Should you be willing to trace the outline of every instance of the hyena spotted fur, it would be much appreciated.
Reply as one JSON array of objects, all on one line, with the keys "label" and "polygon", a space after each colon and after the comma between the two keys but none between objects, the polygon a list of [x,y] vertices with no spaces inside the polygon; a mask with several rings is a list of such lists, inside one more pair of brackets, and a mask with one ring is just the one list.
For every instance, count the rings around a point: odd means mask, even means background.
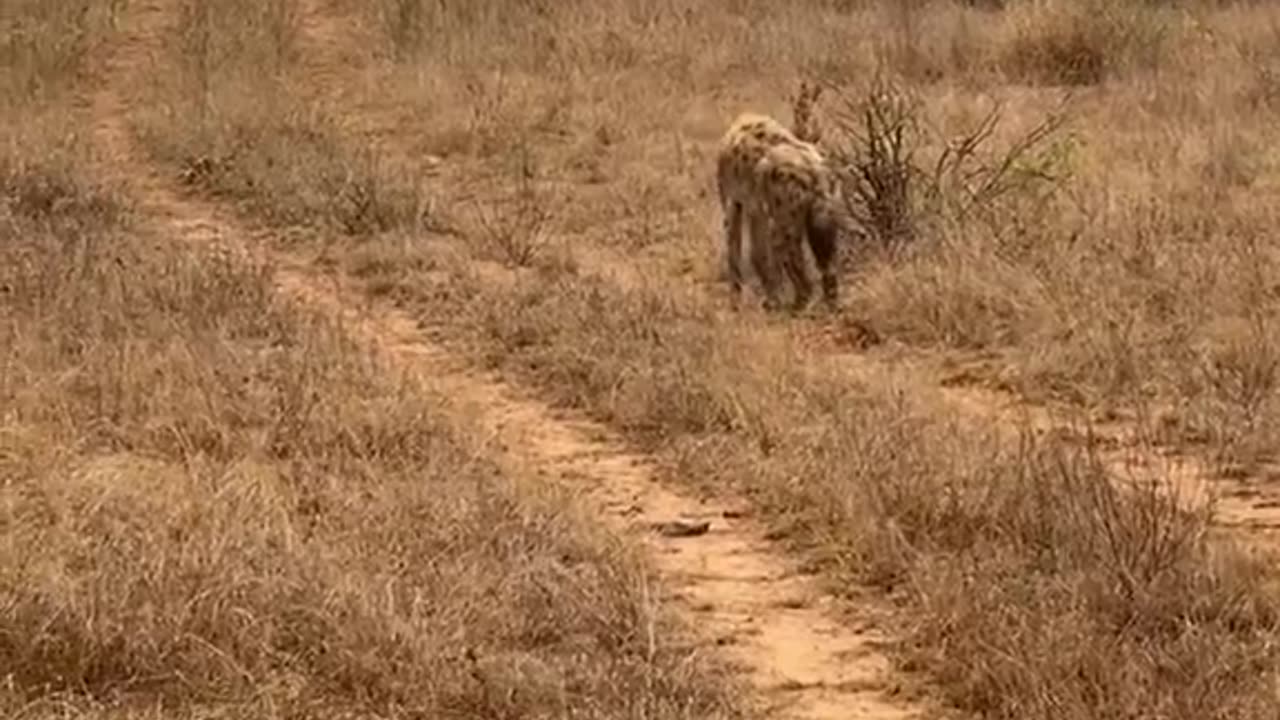
[{"label": "hyena spotted fur", "polygon": [[810,125],[797,111],[797,128],[805,139],[768,116],[746,112],[735,119],[722,139],[718,154],[717,181],[723,216],[731,289],[735,304],[742,293],[741,248],[744,223],[751,235],[750,255],[752,265],[764,288],[766,309],[779,307],[779,264],[793,285],[795,309],[803,308],[812,296],[813,286],[807,272],[803,248],[807,241],[820,273],[824,301],[834,306],[838,295],[837,258],[839,224],[837,215],[839,184],[821,150],[807,139],[816,137],[816,131],[802,129]]}]

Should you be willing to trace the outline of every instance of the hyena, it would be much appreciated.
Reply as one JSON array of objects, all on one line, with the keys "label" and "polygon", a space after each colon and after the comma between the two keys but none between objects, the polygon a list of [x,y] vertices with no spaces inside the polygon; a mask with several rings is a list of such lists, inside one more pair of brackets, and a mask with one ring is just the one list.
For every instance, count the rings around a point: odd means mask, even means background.
[{"label": "hyena", "polygon": [[[807,271],[804,249],[807,240],[819,272],[824,300],[830,307],[836,304],[838,291],[837,256],[840,226],[838,211],[839,185],[824,156],[811,143],[777,145],[769,149],[755,167],[757,181],[756,209],[767,217],[768,245],[775,260],[780,262],[794,289],[796,309],[804,307],[811,297],[813,288]],[[777,271],[775,266],[765,282],[777,287]],[[766,285],[766,293],[775,293]]]},{"label": "hyena", "polygon": [[717,182],[722,209],[731,288],[735,304],[741,295],[742,275],[739,259],[744,221],[751,235],[751,264],[764,286],[766,309],[778,307],[778,260],[795,288],[794,307],[798,310],[808,303],[813,289],[805,267],[803,247],[807,240],[821,274],[824,299],[833,306],[837,295],[836,253],[838,246],[836,217],[838,184],[822,152],[814,144],[803,139],[770,117],[747,112],[735,119],[723,137],[718,151]]}]

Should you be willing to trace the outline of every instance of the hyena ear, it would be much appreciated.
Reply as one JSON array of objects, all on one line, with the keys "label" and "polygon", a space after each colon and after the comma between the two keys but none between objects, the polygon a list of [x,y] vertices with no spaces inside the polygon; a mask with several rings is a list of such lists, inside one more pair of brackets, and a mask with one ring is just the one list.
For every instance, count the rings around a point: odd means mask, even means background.
[{"label": "hyena ear", "polygon": [[801,140],[815,143],[821,140],[821,132],[814,110],[816,103],[822,92],[822,87],[817,83],[810,84],[807,80],[801,80],[798,94],[790,98],[792,107],[793,119],[793,133]]}]

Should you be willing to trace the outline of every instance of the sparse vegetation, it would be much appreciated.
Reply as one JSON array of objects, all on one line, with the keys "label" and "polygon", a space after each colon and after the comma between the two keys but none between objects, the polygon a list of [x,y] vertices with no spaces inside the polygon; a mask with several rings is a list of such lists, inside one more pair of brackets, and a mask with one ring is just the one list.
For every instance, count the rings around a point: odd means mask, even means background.
[{"label": "sparse vegetation", "polygon": [[1058,137],[1068,118],[1060,108],[1000,151],[989,146],[1000,124],[1002,107],[995,105],[973,127],[962,129],[956,137],[935,138],[918,98],[884,76],[876,76],[863,94],[841,97],[828,150],[843,179],[845,204],[852,219],[892,257],[919,238],[945,236],[967,222],[985,222],[984,230],[1000,235],[1005,223],[1023,220],[1017,213],[1025,207],[1009,208],[1007,204],[1045,199],[1056,189],[1064,171],[1062,153],[1064,138]]},{"label": "sparse vegetation", "polygon": [[[337,330],[278,299],[263,268],[243,267],[213,254],[178,254],[160,238],[143,239],[111,220],[122,213],[110,197],[61,185],[29,170],[4,174],[5,202],[0,207],[0,306],[4,372],[0,377],[0,499],[0,666],[6,667],[0,714],[24,713],[57,701],[78,712],[105,717],[162,704],[185,717],[212,710],[234,718],[281,712],[335,718],[352,713],[426,717],[455,713],[496,717],[625,716],[704,717],[729,713],[704,672],[670,638],[664,612],[645,599],[646,569],[630,550],[585,523],[568,496],[501,478],[444,418],[448,407],[417,384],[390,375]],[[53,204],[27,200],[55,194]]]},{"label": "sparse vegetation", "polygon": [[[1164,493],[1123,496],[1088,450],[1038,440],[1012,449],[924,401],[903,400],[884,377],[860,378],[773,341],[764,327],[745,332],[719,323],[705,310],[632,289],[622,293],[602,279],[581,275],[530,279],[518,293],[470,285],[455,306],[435,296],[423,311],[489,332],[493,361],[540,384],[565,401],[587,408],[679,461],[679,476],[712,486],[729,483],[755,498],[796,545],[821,558],[832,577],[858,586],[870,583],[901,597],[910,634],[902,658],[937,674],[952,703],[986,717],[1091,718],[1129,707],[1155,707],[1168,717],[1200,717],[1210,709],[1236,717],[1267,717],[1276,658],[1268,648],[1280,621],[1275,600],[1264,588],[1268,571],[1206,543],[1207,517],[1180,513]],[[1167,683],[1167,672],[1176,672],[1185,682]]]},{"label": "sparse vegetation", "polygon": [[[1167,497],[1151,493],[1120,497],[1091,452],[1040,440],[1013,451],[940,418],[938,408],[865,389],[834,360],[812,369],[813,356],[780,346],[772,331],[722,325],[704,299],[691,298],[645,269],[646,287],[619,286],[584,269],[526,277],[514,286],[469,273],[464,263],[449,294],[412,292],[426,283],[403,275],[400,288],[431,318],[453,320],[465,336],[480,328],[491,344],[490,359],[682,460],[680,476],[710,483],[736,481],[782,519],[797,541],[830,561],[831,570],[903,593],[915,631],[904,654],[942,677],[954,703],[984,716],[1097,717],[1141,706],[1171,717],[1266,716],[1274,659],[1264,648],[1277,627],[1264,570],[1209,546],[1203,535],[1208,518],[1175,512]],[[948,96],[922,85],[910,90],[919,103],[899,107],[921,122],[917,158],[899,157],[916,174],[920,195],[979,222],[927,224],[928,251],[870,264],[849,314],[885,337],[964,350],[1004,351],[998,379],[1036,397],[1045,391],[1089,404],[1109,394],[1113,408],[1151,400],[1141,374],[1159,351],[1146,337],[1110,328],[1099,346],[1067,330],[1118,318],[1118,309],[1093,316],[1089,306],[1133,297],[1136,266],[1110,260],[1107,253],[1135,253],[1119,239],[1134,225],[1107,228],[1108,243],[1086,250],[1078,245],[1089,232],[1080,211],[1102,189],[1095,152],[1120,140],[1094,133],[1103,101],[1073,100],[1071,134],[1063,133],[1059,90],[1047,101],[992,90],[997,99]],[[645,246],[667,242],[677,262],[699,252],[704,277],[714,276],[712,243],[683,240],[695,223],[673,224]],[[671,207],[697,186],[677,154],[655,171],[666,172]],[[655,147],[656,134],[636,122],[607,156],[616,160]],[[649,186],[619,165],[612,194],[623,196]],[[555,219],[569,232],[597,211],[586,203]],[[630,224],[623,216],[589,236],[605,247]],[[683,87],[650,96],[649,103],[677,106]],[[985,66],[974,60],[975,80],[1001,70],[999,53]],[[1114,79],[1149,67],[1134,63],[1107,67]],[[782,75],[789,63],[760,53],[754,56]],[[1221,667],[1236,667],[1242,684],[1222,684]],[[658,55],[675,41],[655,37],[650,51]],[[480,156],[454,159],[462,167],[487,165]],[[1066,356],[1089,347],[1118,355]],[[641,78],[613,78],[619,93]],[[1231,376],[1258,378],[1266,374],[1259,366]],[[715,137],[712,124],[685,129]],[[812,30],[820,19],[790,20]],[[939,138],[960,138],[949,151]],[[531,93],[555,93],[536,84]],[[1168,683],[1168,671],[1186,682]]]},{"label": "sparse vegetation", "polygon": [[[157,235],[122,192],[95,179],[88,132],[61,99],[48,99],[47,111],[63,110],[64,123],[21,127],[22,137],[0,151],[0,548],[0,717],[171,717],[733,717],[714,670],[684,645],[680,628],[650,595],[651,571],[633,549],[585,518],[567,492],[502,476],[446,402],[413,378],[399,376],[344,335],[341,327],[283,299],[272,286],[270,270]],[[6,128],[19,115],[35,108],[23,104],[2,118]]]},{"label": "sparse vegetation", "polygon": [[1126,71],[1158,67],[1161,61],[1166,30],[1170,18],[1152,3],[1113,3],[1096,0],[1051,0],[1047,2],[1015,3],[1009,11],[1014,29],[1013,39],[1001,52],[1000,66],[1013,80],[1050,85],[1094,85]]},{"label": "sparse vegetation", "polygon": [[17,108],[42,104],[69,90],[84,68],[84,57],[90,45],[101,37],[102,30],[113,25],[121,6],[120,0],[97,2],[90,0],[60,0],[56,2],[45,2],[41,0],[13,0],[0,7],[0,65],[6,70],[0,78],[0,106],[11,112]]},{"label": "sparse vegetation", "polygon": [[309,109],[285,88],[298,55],[298,13],[296,0],[274,0],[266,3],[234,2],[216,6],[193,0],[185,3],[169,51],[176,72],[159,75],[155,96],[159,109],[137,118],[145,142],[157,158],[178,166],[185,183],[242,203],[276,227],[307,227],[338,231],[358,238],[402,228],[415,229],[443,227],[411,178],[393,176],[382,168],[382,159],[372,150],[344,141],[342,130]]},{"label": "sparse vegetation", "polygon": [[[400,302],[486,363],[622,430],[694,486],[740,490],[837,593],[877,591],[894,602],[899,666],[923,670],[952,707],[982,718],[1269,718],[1274,714],[1280,599],[1274,569],[1210,534],[1210,510],[1187,510],[1153,487],[1124,490],[1089,443],[1025,432],[1018,443],[953,407],[909,370],[898,376],[872,350],[854,359],[805,347],[811,323],[720,313],[717,208],[709,199],[708,155],[727,118],[748,107],[780,116],[799,76],[825,85],[824,143],[851,169],[852,210],[883,244],[921,250],[862,258],[835,329],[852,328],[1026,397],[1158,421],[1163,444],[1247,469],[1271,461],[1278,430],[1275,273],[1272,84],[1275,9],[1250,3],[913,2],[909,3],[603,2],[331,2],[360,58],[342,87],[308,87],[297,2],[235,3],[188,3],[167,49],[172,69],[133,118],[155,159],[187,178],[193,192],[231,202],[308,254],[333,235],[351,236],[324,257]],[[0,558],[0,667],[21,667],[0,684],[0,711],[66,696],[88,715],[156,705],[239,714],[703,717],[732,715],[715,674],[679,646],[680,629],[644,598],[644,561],[577,514],[567,496],[498,476],[440,398],[374,363],[337,330],[274,296],[265,270],[169,249],[129,227],[130,205],[85,179],[81,150],[42,139],[38,152],[0,158],[0,347],[6,348],[0,390],[0,542],[16,550]],[[34,89],[73,85],[85,43],[31,44],[28,30],[0,48],[13,68],[7,126],[54,101]],[[85,16],[68,2],[21,11],[72,38]],[[1069,135],[1059,121],[1063,86],[1075,87]]]}]

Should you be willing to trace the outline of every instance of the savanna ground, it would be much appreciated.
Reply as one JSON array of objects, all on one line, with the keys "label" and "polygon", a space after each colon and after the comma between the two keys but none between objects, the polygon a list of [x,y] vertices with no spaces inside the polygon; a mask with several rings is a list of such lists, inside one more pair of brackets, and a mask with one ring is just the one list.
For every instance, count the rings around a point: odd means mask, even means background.
[{"label": "savanna ground", "polygon": [[[172,190],[236,216],[270,254],[358,284],[368,302],[394,302],[455,354],[620,433],[690,492],[742,494],[776,540],[849,606],[885,606],[895,667],[941,712],[992,718],[1274,718],[1277,705],[1277,589],[1266,527],[1216,533],[1214,508],[1180,502],[1156,486],[1125,490],[1120,466],[1076,431],[1038,432],[1034,414],[1105,420],[1156,480],[1169,454],[1195,464],[1211,488],[1226,474],[1247,508],[1272,504],[1277,405],[1276,113],[1280,113],[1280,11],[1264,3],[1055,0],[765,3],[752,0],[471,1],[17,0],[0,8],[0,103],[7,142],[0,149],[0,712],[13,717],[727,717],[757,713],[739,678],[696,633],[697,619],[654,600],[654,565],[635,538],[614,532],[569,488],[510,473],[449,393],[386,365],[347,328],[308,303],[277,293],[273,266],[168,237],[136,179],[99,141],[107,107]],[[818,106],[826,147],[857,171],[847,188],[870,232],[851,254],[840,311],[792,318],[727,312],[711,171],[714,143],[735,112],[753,108],[785,119],[801,77],[829,84]],[[151,66],[124,76],[106,59],[155,14]]]}]

